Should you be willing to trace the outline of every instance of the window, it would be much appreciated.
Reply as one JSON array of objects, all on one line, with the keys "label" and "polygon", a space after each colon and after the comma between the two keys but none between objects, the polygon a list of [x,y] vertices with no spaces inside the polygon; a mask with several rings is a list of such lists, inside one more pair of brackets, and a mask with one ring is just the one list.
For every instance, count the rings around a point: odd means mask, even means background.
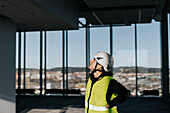
[{"label": "window", "polygon": [[16,87],[14,88],[18,89],[18,40],[19,42],[18,35],[18,31],[16,34]]},{"label": "window", "polygon": [[[169,54],[170,52],[170,14],[168,14],[168,38],[169,44],[168,42],[169,49],[168,47],[169,50]],[[170,92],[170,71],[169,73],[169,94]],[[169,55],[169,68],[170,66],[170,53]]]},{"label": "window", "polygon": [[137,48],[138,53],[137,58],[138,74],[138,94],[141,95],[143,90],[159,90],[161,96],[161,75],[160,52],[160,23],[158,22],[152,21],[152,23],[150,24],[138,24],[137,27]]},{"label": "window", "polygon": [[83,95],[84,93],[85,95],[86,79],[86,65],[85,61],[86,57],[85,40],[86,40],[85,36],[85,28],[80,28],[82,29],[72,31],[68,31],[68,88],[71,89],[80,89]]},{"label": "window", "polygon": [[46,88],[49,89],[63,89],[62,85],[63,80],[62,67],[62,31],[48,31],[47,34],[47,63],[46,80]]},{"label": "window", "polygon": [[[24,76],[23,71],[24,65],[23,67],[23,62],[24,58],[23,60],[24,56],[24,34],[25,33],[21,32],[21,46],[20,50],[21,52],[20,56],[21,60],[20,58],[21,69],[21,73],[20,88],[23,89],[24,87]],[[19,49],[18,51],[19,47],[19,34],[17,31],[16,36],[16,89],[18,89],[18,67],[19,63],[18,65],[19,58],[18,53],[19,55]]]},{"label": "window", "polygon": [[132,95],[135,96],[136,94],[136,75],[135,58],[135,32],[134,25],[130,25],[132,26],[125,26],[117,27],[113,27],[113,52],[114,64],[113,68],[114,76],[113,76],[116,80],[122,84],[128,89],[130,90]]},{"label": "window", "polygon": [[83,25],[86,25],[86,19],[84,18],[79,18],[79,27],[83,27]]},{"label": "window", "polygon": [[110,53],[110,31],[109,27],[91,27],[90,30],[90,59],[91,59],[95,58],[92,56],[99,51],[104,51]]},{"label": "window", "polygon": [[39,72],[40,66],[40,32],[27,32],[26,35],[26,88],[29,89],[37,89],[37,91],[40,87],[40,76]]}]

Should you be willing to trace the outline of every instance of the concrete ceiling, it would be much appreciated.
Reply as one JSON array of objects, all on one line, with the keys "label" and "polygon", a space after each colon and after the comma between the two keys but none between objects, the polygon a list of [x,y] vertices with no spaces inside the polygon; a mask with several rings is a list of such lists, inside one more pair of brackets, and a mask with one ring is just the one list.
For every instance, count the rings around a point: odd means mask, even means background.
[{"label": "concrete ceiling", "polygon": [[167,12],[170,13],[170,0],[167,0],[167,4],[166,2],[167,6]]},{"label": "concrete ceiling", "polygon": [[27,31],[45,30],[70,29],[77,29],[78,27],[78,2],[69,0],[50,0],[50,3],[49,0],[0,0],[0,17],[3,18],[8,19],[8,20],[17,24],[17,31],[22,31],[26,30]]},{"label": "concrete ceiling", "polygon": [[152,19],[156,19],[154,20],[159,21],[161,20],[161,14],[162,10],[164,7],[166,0],[82,0],[81,3],[80,16],[86,18],[88,22],[92,24],[93,25],[113,24],[115,24],[119,25],[120,24],[129,25],[133,23],[150,23]]},{"label": "concrete ceiling", "polygon": [[161,20],[161,13],[165,5],[168,6],[168,12],[170,12],[170,0],[0,0],[0,18],[4,18],[9,20],[17,25],[17,31],[27,31],[50,30],[61,30],[78,29],[78,17],[82,17],[86,18],[87,22],[91,23],[93,25],[103,25],[107,24],[128,25],[135,23],[150,23],[152,19],[159,21]]}]

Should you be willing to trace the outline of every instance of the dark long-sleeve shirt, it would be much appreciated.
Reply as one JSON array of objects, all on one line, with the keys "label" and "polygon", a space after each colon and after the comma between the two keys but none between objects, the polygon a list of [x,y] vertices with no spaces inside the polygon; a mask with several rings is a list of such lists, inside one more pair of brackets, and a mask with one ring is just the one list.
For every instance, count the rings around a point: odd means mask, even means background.
[{"label": "dark long-sleeve shirt", "polygon": [[[110,108],[116,106],[125,101],[129,98],[130,95],[129,90],[128,90],[120,83],[116,80],[113,79],[111,80],[110,81],[106,95],[106,100],[110,107]],[[89,75],[91,80],[92,80],[93,85],[96,81],[98,81],[99,78],[106,76],[111,76],[113,75],[106,73],[104,73],[97,78],[95,78],[93,74],[91,74]],[[113,93],[115,93],[118,95],[112,100],[110,100],[111,97]]]},{"label": "dark long-sleeve shirt", "polygon": [[[106,100],[110,107],[110,108],[114,106],[118,105],[123,102],[127,100],[128,99],[130,95],[129,94],[129,90],[128,90],[121,84],[117,81],[113,79],[111,80],[110,81],[107,92],[106,96]],[[114,99],[110,101],[110,99],[112,95],[114,92],[118,95],[114,98]]]}]

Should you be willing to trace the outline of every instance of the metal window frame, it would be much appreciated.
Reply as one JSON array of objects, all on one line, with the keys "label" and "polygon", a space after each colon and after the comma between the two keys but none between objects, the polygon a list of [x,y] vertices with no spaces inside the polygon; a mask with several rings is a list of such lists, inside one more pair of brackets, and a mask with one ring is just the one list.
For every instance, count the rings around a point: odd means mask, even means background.
[{"label": "metal window frame", "polygon": [[26,32],[24,32],[24,67],[23,71],[24,75],[24,82],[23,80],[24,89],[26,89]]},{"label": "metal window frame", "polygon": [[[161,48],[162,52],[161,55],[162,67],[161,65],[162,70],[161,85],[162,87],[163,97],[169,94],[169,85],[165,85],[168,84],[169,84],[169,74],[168,70],[169,68],[169,64],[167,64],[167,61],[169,61],[168,54],[168,46],[167,41],[168,43],[167,25],[167,13],[164,12],[162,16],[163,18],[161,22],[160,31],[161,29]],[[63,65],[62,69],[63,75],[63,89],[68,88],[68,31],[63,30]],[[88,74],[90,70],[88,68],[90,60],[90,27],[88,23],[86,23],[86,84],[88,79]],[[18,42],[18,89],[21,89],[21,32],[18,32],[19,39]],[[138,93],[138,79],[137,75],[138,71],[137,60],[137,26],[135,23],[135,57],[136,75],[136,96],[138,96],[137,91]],[[42,51],[43,53],[42,46],[42,42],[43,44],[42,37],[42,31],[40,31],[40,95],[42,95],[42,56],[43,58]],[[24,32],[24,90],[26,87],[25,78],[26,52],[26,32]],[[112,56],[113,52],[113,30],[115,26],[111,25],[110,26],[110,53]],[[46,34],[46,30],[45,33],[45,54],[44,58],[45,64],[45,77],[44,84],[46,90],[46,47],[47,49],[46,42],[46,38],[47,40]],[[65,73],[66,73],[66,83],[65,82]],[[65,43],[65,37],[66,39],[66,46]],[[65,47],[66,49],[66,54],[65,53]],[[65,61],[66,61],[66,67],[65,66]],[[96,27],[100,27],[98,26],[93,26]],[[66,69],[66,71],[67,72],[65,72],[65,67]],[[66,56],[66,59],[65,58],[65,54]],[[106,27],[105,25],[104,27]],[[82,28],[84,28],[83,26]]]},{"label": "metal window frame", "polygon": [[[63,65],[62,69],[63,77],[63,89],[65,89],[65,75],[64,77],[65,73],[65,30],[63,30]],[[63,95],[64,97],[64,94]]]},{"label": "metal window frame", "polygon": [[68,89],[68,31],[66,29],[65,39],[66,37],[66,89]]},{"label": "metal window frame", "polygon": [[21,89],[21,32],[18,32],[18,89]]},{"label": "metal window frame", "polygon": [[43,37],[42,36],[43,34],[41,30],[40,32],[40,96],[42,96],[42,52],[43,52],[42,48],[43,38],[42,40]]},{"label": "metal window frame", "polygon": [[44,88],[45,92],[44,95],[46,95],[46,71],[47,67],[46,69],[47,60],[46,62],[47,54],[47,35],[45,30],[45,34],[43,35],[45,35],[44,44],[44,77],[45,75],[44,82]]},{"label": "metal window frame", "polygon": [[138,97],[138,73],[137,75],[138,71],[137,58],[137,25],[135,23],[135,66],[136,70],[135,68],[136,78],[136,97]]},{"label": "metal window frame", "polygon": [[88,67],[89,67],[90,63],[90,28],[88,23],[86,21],[86,85],[88,80],[88,75],[90,71]]},{"label": "metal window frame", "polygon": [[[111,24],[110,26],[110,54],[112,57],[113,53],[113,28]],[[113,66],[111,70],[112,70],[113,73]]]}]

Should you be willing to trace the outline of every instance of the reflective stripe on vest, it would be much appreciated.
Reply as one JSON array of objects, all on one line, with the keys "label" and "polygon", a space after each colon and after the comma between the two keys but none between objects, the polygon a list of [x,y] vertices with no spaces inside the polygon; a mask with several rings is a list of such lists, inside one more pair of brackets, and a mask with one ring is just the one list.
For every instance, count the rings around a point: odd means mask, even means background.
[{"label": "reflective stripe on vest", "polygon": [[[89,108],[90,110],[99,111],[105,111],[109,109],[105,108],[105,106],[96,106],[89,104]],[[88,102],[85,101],[85,106],[88,107]]]},{"label": "reflective stripe on vest", "polygon": [[[99,111],[104,111],[109,110],[105,107],[107,106],[96,106],[89,104],[89,108],[90,110]],[[85,106],[88,107],[88,103],[89,102],[85,101]],[[115,105],[114,108],[117,108]]]}]

